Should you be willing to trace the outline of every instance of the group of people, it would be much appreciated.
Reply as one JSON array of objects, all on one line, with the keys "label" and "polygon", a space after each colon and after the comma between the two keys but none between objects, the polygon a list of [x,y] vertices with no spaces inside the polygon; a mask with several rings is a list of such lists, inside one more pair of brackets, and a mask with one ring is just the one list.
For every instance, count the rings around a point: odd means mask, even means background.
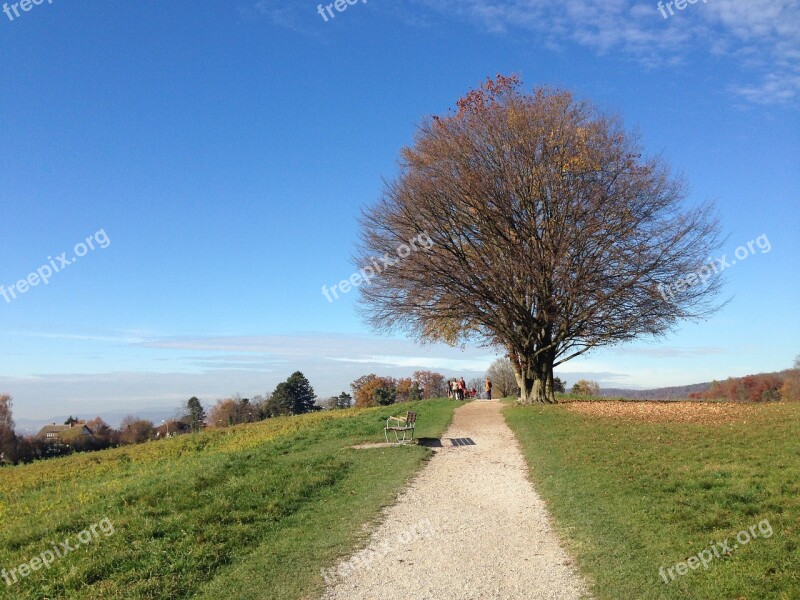
[{"label": "group of people", "polygon": [[[468,398],[473,399],[478,397],[478,393],[474,386],[469,390],[463,377],[459,379],[454,378],[450,381],[448,381],[448,397],[462,401]],[[487,377],[484,384],[484,398],[488,400],[491,399],[492,381]]]}]

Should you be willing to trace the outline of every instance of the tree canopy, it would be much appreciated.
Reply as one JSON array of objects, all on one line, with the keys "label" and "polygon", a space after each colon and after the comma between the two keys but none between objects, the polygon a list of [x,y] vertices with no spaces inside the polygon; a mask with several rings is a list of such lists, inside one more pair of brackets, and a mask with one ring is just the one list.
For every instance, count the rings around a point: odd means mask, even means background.
[{"label": "tree canopy", "polygon": [[517,78],[498,76],[459,100],[455,111],[423,121],[411,146],[402,149],[399,175],[385,185],[381,200],[364,212],[357,262],[366,268],[376,256],[395,255],[398,247],[419,235],[427,235],[432,243],[377,274],[370,285],[360,287],[361,310],[374,328],[383,331],[403,330],[423,342],[442,341],[455,345],[474,341],[503,349],[512,363],[523,401],[554,402],[553,368],[592,349],[667,333],[681,320],[703,318],[719,307],[713,301],[721,283],[706,261],[719,246],[719,227],[710,204],[685,205],[686,187],[660,157],[645,158],[636,136],[624,130],[618,119],[604,114],[587,101],[577,101],[569,91],[540,88],[524,94]]}]

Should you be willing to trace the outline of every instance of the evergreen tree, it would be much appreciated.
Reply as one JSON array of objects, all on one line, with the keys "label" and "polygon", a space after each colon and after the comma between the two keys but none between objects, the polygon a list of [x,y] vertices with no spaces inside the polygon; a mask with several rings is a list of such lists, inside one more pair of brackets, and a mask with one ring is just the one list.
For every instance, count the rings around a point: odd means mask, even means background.
[{"label": "evergreen tree", "polygon": [[202,425],[206,418],[205,411],[197,397],[193,397],[188,400],[187,405],[188,414],[187,417],[188,424],[193,432],[201,431]]},{"label": "evergreen tree", "polygon": [[353,399],[351,395],[343,391],[339,396],[335,398],[335,408],[340,409],[346,409],[351,407],[353,403]]},{"label": "evergreen tree", "polygon": [[316,408],[315,403],[316,395],[308,380],[300,371],[294,373],[287,379],[286,384],[288,393],[291,399],[291,414],[302,414],[314,411]]},{"label": "evergreen tree", "polygon": [[291,414],[293,402],[290,389],[287,382],[280,382],[265,404],[264,409],[265,417],[270,418],[284,415]]},{"label": "evergreen tree", "polygon": [[265,412],[267,417],[271,417],[290,414],[297,415],[319,410],[315,403],[316,395],[308,380],[300,371],[292,374],[286,381],[279,384],[265,405]]}]

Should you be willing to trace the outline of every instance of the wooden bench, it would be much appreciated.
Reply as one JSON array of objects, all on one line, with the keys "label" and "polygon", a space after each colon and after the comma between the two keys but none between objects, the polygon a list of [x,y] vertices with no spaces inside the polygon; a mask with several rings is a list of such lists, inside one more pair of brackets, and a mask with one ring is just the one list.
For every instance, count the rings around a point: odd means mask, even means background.
[{"label": "wooden bench", "polygon": [[[403,444],[407,442],[413,441],[417,413],[408,411],[405,417],[388,417],[384,431],[387,443],[389,443],[388,431],[393,431],[397,444]],[[400,431],[403,435],[401,440],[399,435]],[[411,437],[407,439],[408,432],[410,432]]]}]

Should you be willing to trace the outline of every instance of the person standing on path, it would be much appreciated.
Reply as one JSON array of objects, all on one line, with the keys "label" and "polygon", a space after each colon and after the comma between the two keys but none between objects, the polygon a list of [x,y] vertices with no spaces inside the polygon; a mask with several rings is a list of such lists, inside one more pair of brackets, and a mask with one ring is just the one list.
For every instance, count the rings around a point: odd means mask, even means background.
[{"label": "person standing on path", "polygon": [[491,380],[487,377],[485,381],[485,399],[490,400],[491,400],[492,396],[492,384]]}]

